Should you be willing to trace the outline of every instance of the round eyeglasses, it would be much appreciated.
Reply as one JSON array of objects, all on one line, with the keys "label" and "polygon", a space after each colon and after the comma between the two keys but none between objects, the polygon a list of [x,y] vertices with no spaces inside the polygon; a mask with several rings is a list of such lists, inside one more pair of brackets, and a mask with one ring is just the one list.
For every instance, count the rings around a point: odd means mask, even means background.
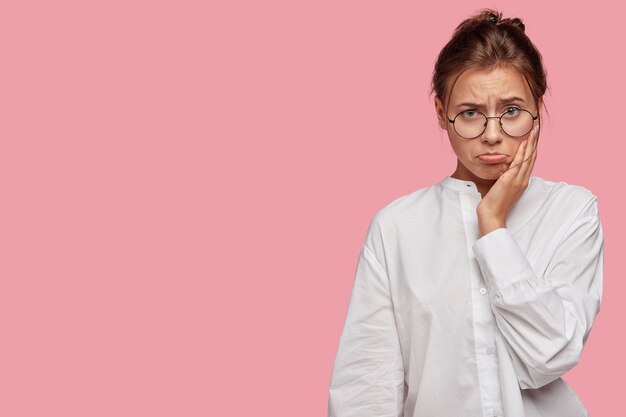
[{"label": "round eyeglasses", "polygon": [[473,109],[463,111],[457,114],[454,119],[448,119],[449,122],[453,124],[455,132],[460,136],[466,139],[473,139],[483,134],[487,127],[488,119],[498,119],[502,130],[508,135],[515,138],[524,136],[530,132],[533,127],[535,121],[540,115],[534,116],[527,110],[514,107],[510,107],[500,116],[488,117],[481,112]]}]

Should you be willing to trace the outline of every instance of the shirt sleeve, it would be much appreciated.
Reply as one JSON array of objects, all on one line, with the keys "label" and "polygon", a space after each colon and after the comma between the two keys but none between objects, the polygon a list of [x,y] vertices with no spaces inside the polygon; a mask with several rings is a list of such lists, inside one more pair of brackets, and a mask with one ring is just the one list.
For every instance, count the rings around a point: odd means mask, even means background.
[{"label": "shirt sleeve", "polygon": [[389,281],[385,270],[377,260],[372,249],[363,244],[359,257],[356,273],[349,301],[347,313],[333,368],[329,391],[328,417],[396,417],[402,415],[404,398],[404,370],[399,339],[390,292]]},{"label": "shirt sleeve", "polygon": [[499,228],[483,236],[474,243],[473,250],[488,287],[491,306],[498,328],[504,340],[522,389],[536,389],[554,381],[577,364],[601,303],[603,279],[603,264],[604,246],[602,228],[595,195],[582,209],[566,230],[551,258],[542,277],[534,271],[525,255],[508,229]]}]

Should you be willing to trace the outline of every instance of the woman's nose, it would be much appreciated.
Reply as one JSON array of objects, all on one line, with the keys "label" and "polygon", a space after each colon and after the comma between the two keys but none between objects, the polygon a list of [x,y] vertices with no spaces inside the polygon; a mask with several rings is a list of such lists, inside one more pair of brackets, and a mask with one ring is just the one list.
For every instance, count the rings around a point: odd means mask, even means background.
[{"label": "woman's nose", "polygon": [[490,141],[498,141],[502,139],[503,132],[501,128],[501,122],[499,117],[491,117],[487,119],[486,126],[483,135],[484,138]]}]

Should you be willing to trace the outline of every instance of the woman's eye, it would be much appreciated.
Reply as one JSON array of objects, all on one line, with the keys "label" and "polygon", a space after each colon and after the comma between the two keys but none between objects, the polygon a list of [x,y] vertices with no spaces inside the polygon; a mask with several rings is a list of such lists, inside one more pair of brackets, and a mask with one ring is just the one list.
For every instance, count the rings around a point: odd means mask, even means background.
[{"label": "woman's eye", "polygon": [[467,110],[463,112],[462,111],[462,116],[467,117],[475,117],[477,113],[475,110]]},{"label": "woman's eye", "polygon": [[519,108],[513,107],[511,107],[507,109],[505,113],[507,115],[515,115],[519,112]]}]

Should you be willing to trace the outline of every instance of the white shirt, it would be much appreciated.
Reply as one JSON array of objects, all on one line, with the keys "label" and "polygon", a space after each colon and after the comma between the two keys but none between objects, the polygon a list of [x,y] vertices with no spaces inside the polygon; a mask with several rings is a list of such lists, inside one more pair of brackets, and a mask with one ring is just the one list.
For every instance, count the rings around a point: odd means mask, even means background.
[{"label": "white shirt", "polygon": [[476,209],[482,197],[474,183],[446,176],[438,183],[395,199],[377,212],[370,222],[359,257],[343,329],[333,367],[329,390],[328,417],[383,417],[387,416],[424,417],[588,417],[588,412],[578,397],[561,376],[577,364],[601,303],[603,279],[603,235],[596,196],[584,187],[531,177],[528,186],[507,217],[506,225],[480,237]]}]

